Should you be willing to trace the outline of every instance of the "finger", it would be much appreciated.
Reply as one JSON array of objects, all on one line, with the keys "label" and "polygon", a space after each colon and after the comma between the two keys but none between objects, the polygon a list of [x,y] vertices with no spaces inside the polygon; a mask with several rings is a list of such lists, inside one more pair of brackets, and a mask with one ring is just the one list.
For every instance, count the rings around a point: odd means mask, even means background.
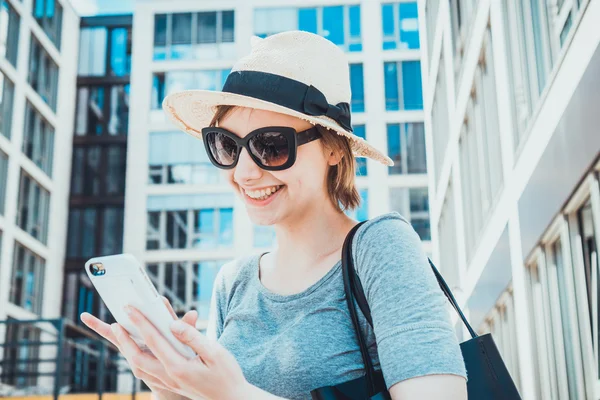
[{"label": "finger", "polygon": [[195,328],[198,317],[198,314],[196,310],[190,310],[192,311],[188,311],[182,318],[182,321]]},{"label": "finger", "polygon": [[116,323],[111,325],[111,328],[115,336],[121,345],[121,352],[128,362],[131,368],[136,372],[141,371],[153,377],[164,385],[175,384],[167,375],[160,361],[153,355],[142,351],[132,338],[128,334],[123,327]]},{"label": "finger", "polygon": [[140,311],[133,307],[129,306],[124,309],[128,314],[130,319],[137,327],[145,343],[155,356],[165,367],[180,365],[187,360],[177,351],[173,347],[166,339],[156,328]]},{"label": "finger", "polygon": [[178,318],[168,299],[164,296],[162,296],[163,301],[164,303],[167,307],[173,319],[178,319]]},{"label": "finger", "polygon": [[83,312],[80,317],[82,322],[87,326],[98,334],[106,339],[111,342],[114,346],[119,347],[119,343],[111,329],[110,325],[100,320],[89,313]]},{"label": "finger", "polygon": [[184,344],[192,348],[207,366],[213,365],[217,360],[218,356],[217,353],[219,350],[218,343],[212,341],[193,327],[190,326],[179,321],[174,321],[171,325],[171,330],[177,339]]}]

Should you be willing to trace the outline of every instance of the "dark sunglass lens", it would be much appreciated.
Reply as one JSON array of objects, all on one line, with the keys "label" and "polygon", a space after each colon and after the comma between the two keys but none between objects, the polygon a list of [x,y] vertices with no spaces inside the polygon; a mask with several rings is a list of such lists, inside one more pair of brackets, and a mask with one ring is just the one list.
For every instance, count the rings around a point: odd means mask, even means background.
[{"label": "dark sunglass lens", "polygon": [[253,137],[249,142],[249,146],[253,155],[258,158],[263,166],[272,167],[276,167],[284,165],[288,161],[289,155],[289,146],[287,137],[280,132],[263,132]]},{"label": "dark sunglass lens", "polygon": [[236,159],[238,150],[235,141],[231,138],[219,132],[207,132],[207,140],[210,152],[217,163],[223,166],[229,166],[233,165]]}]

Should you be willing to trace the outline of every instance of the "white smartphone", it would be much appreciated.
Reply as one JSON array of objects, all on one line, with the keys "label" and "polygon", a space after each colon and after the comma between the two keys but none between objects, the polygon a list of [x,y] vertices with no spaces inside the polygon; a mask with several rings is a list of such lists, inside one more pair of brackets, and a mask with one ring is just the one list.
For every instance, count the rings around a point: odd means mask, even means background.
[{"label": "white smartphone", "polygon": [[146,273],[143,267],[133,255],[126,254],[92,258],[86,262],[85,269],[92,283],[114,318],[130,335],[135,342],[147,352],[143,340],[136,327],[130,320],[123,307],[127,305],[133,306],[142,312],[175,349],[185,357],[192,358],[196,356],[195,352],[189,347],[177,340],[170,330],[170,325],[173,321],[173,317]]}]

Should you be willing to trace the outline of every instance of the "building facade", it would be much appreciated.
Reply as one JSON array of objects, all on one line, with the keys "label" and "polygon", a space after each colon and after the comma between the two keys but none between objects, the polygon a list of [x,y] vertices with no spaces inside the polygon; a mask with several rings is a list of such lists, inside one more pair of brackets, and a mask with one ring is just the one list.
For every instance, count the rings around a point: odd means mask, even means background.
[{"label": "building facade", "polygon": [[[423,0],[419,2],[423,43],[423,71],[427,148],[430,182],[432,231],[435,258],[478,331],[492,333],[524,399],[599,399],[600,394],[598,250],[600,227],[600,135],[597,105],[600,95],[600,2],[592,0],[449,0]],[[463,341],[468,337],[458,322],[456,332]]]},{"label": "building facade", "polygon": [[[68,210],[69,177],[70,169],[78,35],[66,34],[78,30],[79,18],[68,2],[61,0],[2,0],[0,4],[0,267],[0,322],[13,319],[26,320],[59,317],[61,312],[61,290],[66,232],[64,228]],[[40,330],[0,324],[0,341],[38,340],[44,335]],[[25,357],[46,357],[53,350],[25,348],[19,353],[11,347],[1,353],[0,358],[7,362]],[[10,376],[2,375],[1,384],[17,384]],[[16,364],[16,368],[30,368],[26,365]]]},{"label": "building facade", "polygon": [[353,124],[356,132],[387,153],[397,164],[393,167],[385,167],[364,159],[358,161],[357,183],[364,203],[353,215],[363,220],[395,209],[409,218],[430,251],[429,204],[421,77],[419,25],[416,1],[389,2],[369,1],[231,1],[205,1],[201,2],[144,0],[136,3],[134,21],[131,96],[132,107],[130,117],[125,206],[124,251],[133,254],[145,264],[153,281],[181,312],[195,306],[200,314],[200,329],[205,328],[213,281],[218,269],[227,261],[247,253],[272,248],[275,244],[272,229],[252,225],[241,202],[209,161],[201,142],[178,130],[167,118],[161,108],[162,99],[170,92],[187,89],[220,89],[236,60],[249,53],[251,35],[265,37],[282,31],[300,29],[322,35],[345,50],[350,66]]}]

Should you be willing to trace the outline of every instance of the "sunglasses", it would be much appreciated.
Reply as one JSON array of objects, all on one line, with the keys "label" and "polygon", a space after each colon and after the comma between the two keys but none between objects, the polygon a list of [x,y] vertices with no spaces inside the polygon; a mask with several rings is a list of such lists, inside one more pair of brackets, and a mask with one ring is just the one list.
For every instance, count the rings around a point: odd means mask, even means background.
[{"label": "sunglasses", "polygon": [[291,167],[295,163],[297,152],[297,147],[321,138],[321,135],[316,127],[312,127],[299,133],[292,127],[273,126],[260,128],[251,132],[242,139],[233,133],[225,129],[217,127],[202,128],[203,141],[210,160],[215,166],[221,169],[230,169],[236,167],[242,148],[246,149],[251,158],[260,168],[270,171],[280,171]]}]

